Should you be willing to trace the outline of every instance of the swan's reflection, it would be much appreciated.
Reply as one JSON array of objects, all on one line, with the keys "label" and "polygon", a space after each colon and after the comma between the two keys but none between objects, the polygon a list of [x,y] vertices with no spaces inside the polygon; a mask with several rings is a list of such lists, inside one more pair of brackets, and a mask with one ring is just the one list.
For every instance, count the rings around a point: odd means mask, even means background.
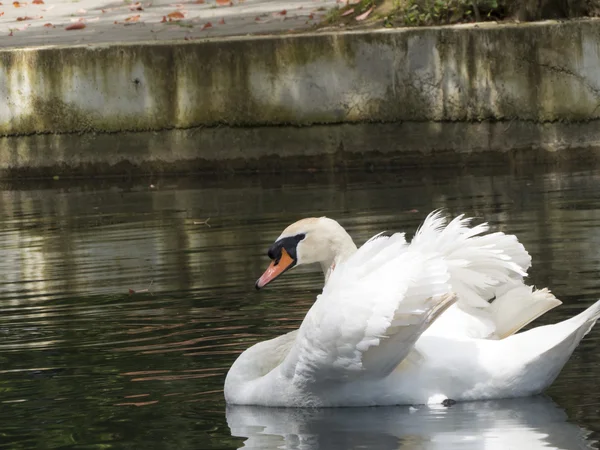
[{"label": "swan's reflection", "polygon": [[288,409],[257,407],[227,406],[227,420],[233,436],[246,438],[242,449],[309,449],[344,450],[355,449],[382,450],[403,448],[412,449],[527,449],[549,448],[560,449],[580,449],[595,448],[594,443],[589,437],[590,432],[567,421],[567,414],[546,396],[531,398],[457,404],[449,408],[420,406],[415,407],[334,408],[326,409]]}]

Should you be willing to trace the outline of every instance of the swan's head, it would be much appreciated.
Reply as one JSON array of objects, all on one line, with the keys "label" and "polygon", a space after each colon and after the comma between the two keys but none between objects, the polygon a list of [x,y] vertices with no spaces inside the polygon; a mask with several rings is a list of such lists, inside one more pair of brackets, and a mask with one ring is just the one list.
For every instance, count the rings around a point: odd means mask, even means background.
[{"label": "swan's head", "polygon": [[304,264],[320,263],[323,265],[332,264],[337,257],[349,249],[353,251],[357,249],[350,237],[339,223],[332,219],[322,217],[320,218],[308,218],[300,220],[287,227],[268,250],[268,255],[271,260],[271,264],[260,278],[256,282],[256,289],[264,287],[285,272],[296,266]]}]

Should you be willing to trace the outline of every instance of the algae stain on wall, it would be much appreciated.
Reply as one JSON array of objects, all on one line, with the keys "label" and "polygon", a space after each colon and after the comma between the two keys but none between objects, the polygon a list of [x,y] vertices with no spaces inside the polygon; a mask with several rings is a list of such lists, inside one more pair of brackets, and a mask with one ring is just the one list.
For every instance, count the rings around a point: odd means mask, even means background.
[{"label": "algae stain on wall", "polygon": [[384,121],[447,121],[520,120],[540,122],[591,120],[600,116],[600,21],[578,23],[413,29],[339,34],[324,34],[199,42],[36,49],[0,52],[0,135],[60,132],[115,131],[135,131],[212,126],[224,123],[237,126]]},{"label": "algae stain on wall", "polygon": [[297,122],[306,124],[323,122],[368,121],[378,114],[380,104],[390,100],[389,93],[393,80],[389,68],[393,63],[393,48],[389,45],[384,45],[356,42],[352,44],[352,59],[348,58],[348,51],[333,45],[318,49],[310,59],[296,60],[293,54],[280,53],[276,68],[254,63],[248,74],[248,92],[256,103],[277,112],[279,120],[289,123]]}]

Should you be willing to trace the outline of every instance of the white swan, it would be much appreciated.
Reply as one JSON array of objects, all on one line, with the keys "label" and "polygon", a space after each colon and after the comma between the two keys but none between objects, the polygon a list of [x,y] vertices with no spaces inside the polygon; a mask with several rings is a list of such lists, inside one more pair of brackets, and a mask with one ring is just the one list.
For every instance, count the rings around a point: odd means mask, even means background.
[{"label": "white swan", "polygon": [[[485,234],[487,226],[468,227],[468,220],[459,217],[447,225],[439,213],[432,213],[426,220],[409,245],[400,232],[389,237],[377,235],[357,250],[348,234],[332,219],[306,219],[288,227],[269,250],[272,263],[256,285],[260,288],[295,265],[320,262],[326,275],[326,284],[298,330],[253,346],[241,354],[230,369],[225,382],[225,396],[228,403],[273,406],[346,406],[439,403],[448,398],[459,401],[525,396],[539,393],[554,380],[579,342],[600,316],[600,301],[571,319],[518,334],[512,333],[559,303],[547,290],[535,291],[521,283],[531,259],[516,237],[500,233]],[[491,305],[486,302],[495,297]]]}]

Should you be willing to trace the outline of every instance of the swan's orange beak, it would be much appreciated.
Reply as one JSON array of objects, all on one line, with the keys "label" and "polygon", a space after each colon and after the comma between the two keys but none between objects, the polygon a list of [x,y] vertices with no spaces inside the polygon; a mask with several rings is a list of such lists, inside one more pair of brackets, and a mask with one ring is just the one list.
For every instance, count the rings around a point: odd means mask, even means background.
[{"label": "swan's orange beak", "polygon": [[255,285],[256,289],[260,289],[266,285],[271,282],[290,268],[295,264],[294,260],[283,247],[281,251],[281,256],[279,259],[272,261],[268,268],[263,274],[257,281]]}]

